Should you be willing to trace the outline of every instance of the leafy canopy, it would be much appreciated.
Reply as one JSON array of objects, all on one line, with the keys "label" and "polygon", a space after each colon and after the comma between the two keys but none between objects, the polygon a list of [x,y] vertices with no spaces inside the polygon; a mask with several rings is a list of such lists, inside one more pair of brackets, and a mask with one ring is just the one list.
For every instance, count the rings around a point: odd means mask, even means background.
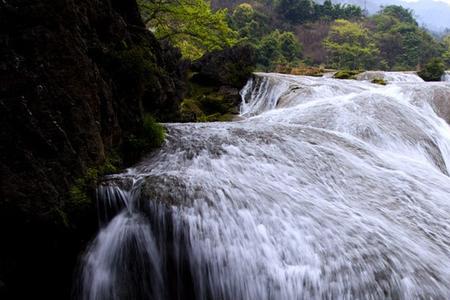
[{"label": "leafy canopy", "polygon": [[380,57],[382,60],[383,68],[390,69],[401,70],[414,69],[430,60],[433,57],[441,55],[443,49],[431,35],[426,31],[418,26],[412,11],[399,6],[392,5],[383,8],[380,12],[371,18],[374,23],[374,36],[380,51]]},{"label": "leafy canopy", "polygon": [[167,40],[180,49],[184,57],[191,59],[195,59],[200,57],[206,52],[220,49],[234,45],[237,41],[237,33],[228,26],[227,19],[227,9],[221,9],[213,12],[209,3],[204,0],[138,0],[146,26],[155,33],[156,37],[161,40]]},{"label": "leafy canopy", "polygon": [[330,63],[335,67],[356,70],[354,69],[369,68],[375,66],[375,58],[379,54],[379,50],[376,46],[368,30],[358,23],[355,23],[345,20],[340,19],[335,21],[334,25],[331,28],[328,36],[323,43],[328,52]]}]

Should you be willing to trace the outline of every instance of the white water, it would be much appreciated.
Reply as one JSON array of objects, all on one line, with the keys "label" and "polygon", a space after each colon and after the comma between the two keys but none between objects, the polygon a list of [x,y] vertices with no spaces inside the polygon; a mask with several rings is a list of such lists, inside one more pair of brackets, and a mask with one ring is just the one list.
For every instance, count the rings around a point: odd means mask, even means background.
[{"label": "white water", "polygon": [[441,81],[443,81],[450,82],[450,71],[446,71],[444,75],[442,76]]},{"label": "white water", "polygon": [[375,79],[382,79],[389,83],[410,82],[408,83],[417,82],[424,82],[424,80],[418,76],[415,72],[394,72],[374,71],[367,71],[357,75],[358,80],[364,80],[371,81]]},{"label": "white water", "polygon": [[445,83],[393,83],[385,87],[365,82],[259,73],[241,92],[245,101],[242,106],[243,121],[226,123],[167,124],[168,138],[165,146],[125,174],[112,179],[99,190],[101,219],[104,226],[85,256],[78,295],[82,299],[425,299],[450,299],[450,177],[450,127],[444,120],[450,120],[450,86]]}]

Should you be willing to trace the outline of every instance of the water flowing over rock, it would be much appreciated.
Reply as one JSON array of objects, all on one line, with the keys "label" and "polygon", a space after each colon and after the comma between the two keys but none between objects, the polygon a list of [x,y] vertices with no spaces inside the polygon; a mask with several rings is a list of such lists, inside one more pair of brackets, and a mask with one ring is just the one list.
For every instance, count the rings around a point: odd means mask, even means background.
[{"label": "water flowing over rock", "polygon": [[361,80],[372,81],[376,79],[381,79],[387,82],[424,82],[424,80],[418,76],[415,72],[394,72],[372,71],[366,71],[356,76],[358,80]]},{"label": "water flowing over rock", "polygon": [[444,75],[442,77],[441,81],[443,81],[450,82],[450,71],[446,71]]},{"label": "water flowing over rock", "polygon": [[450,293],[450,133],[448,109],[450,102],[450,86],[445,83],[394,83],[384,86],[363,82],[272,74],[256,74],[243,90],[242,121],[226,123],[167,124],[168,138],[165,145],[127,173],[108,180],[99,190],[99,204],[103,226],[98,236],[86,253],[78,287],[80,299],[449,299]]}]

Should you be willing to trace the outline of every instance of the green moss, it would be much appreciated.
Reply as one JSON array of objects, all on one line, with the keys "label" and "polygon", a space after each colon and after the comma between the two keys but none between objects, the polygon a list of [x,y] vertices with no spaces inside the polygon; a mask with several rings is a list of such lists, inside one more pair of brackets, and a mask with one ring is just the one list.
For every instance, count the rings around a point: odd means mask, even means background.
[{"label": "green moss", "polygon": [[125,164],[129,165],[134,163],[141,159],[144,154],[154,149],[159,147],[163,144],[165,137],[165,131],[164,127],[157,122],[151,115],[148,114],[144,116],[143,124],[143,128],[142,132],[138,135],[130,134],[125,140],[122,146],[123,159]]},{"label": "green moss", "polygon": [[188,98],[189,99],[184,99],[182,103],[181,102],[180,111],[181,117],[184,122],[196,121],[203,117],[204,117],[204,113],[200,107],[199,108],[200,103],[196,100]]},{"label": "green moss", "polygon": [[356,79],[356,75],[360,74],[363,71],[355,70],[341,70],[334,74],[333,78],[340,79]]},{"label": "green moss", "polygon": [[148,114],[144,116],[143,126],[144,130],[144,134],[143,138],[150,149],[151,148],[155,148],[159,147],[163,144],[165,137],[165,130],[163,126],[157,122],[156,121],[151,115]]},{"label": "green moss", "polygon": [[232,121],[235,117],[237,115],[233,114],[226,114],[214,113],[216,114],[209,115],[205,117],[202,121],[205,122],[225,122]]},{"label": "green moss", "polygon": [[387,83],[384,79],[380,78],[374,78],[371,82],[375,84],[383,85],[387,85]]},{"label": "green moss", "polygon": [[117,152],[115,151],[108,155],[105,161],[100,165],[88,168],[83,175],[75,180],[69,190],[68,197],[70,198],[65,202],[65,206],[61,208],[56,207],[53,211],[53,218],[67,227],[69,227],[74,223],[70,221],[74,219],[80,220],[87,211],[92,210],[94,203],[93,199],[95,199],[94,194],[95,190],[98,185],[101,178],[106,175],[118,172],[121,168],[122,162]]},{"label": "green moss", "polygon": [[229,121],[233,119],[235,115],[239,113],[238,108],[233,102],[232,98],[222,93],[218,87],[204,86],[196,83],[190,82],[188,93],[186,97],[181,104],[180,109],[180,113],[184,122],[200,122],[223,121]]}]

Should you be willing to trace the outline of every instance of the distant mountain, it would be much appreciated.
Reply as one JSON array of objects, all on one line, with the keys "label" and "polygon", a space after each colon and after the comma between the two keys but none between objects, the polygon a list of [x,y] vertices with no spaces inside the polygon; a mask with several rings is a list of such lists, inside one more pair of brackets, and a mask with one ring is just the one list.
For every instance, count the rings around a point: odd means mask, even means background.
[{"label": "distant mountain", "polygon": [[[374,13],[378,11],[380,7],[392,4],[401,5],[407,8],[413,9],[419,23],[433,31],[441,31],[447,28],[450,28],[450,1],[446,0],[371,0],[367,0],[365,5],[365,0],[333,0],[333,3],[346,3],[358,5],[362,7],[366,6],[369,13]],[[323,1],[317,1],[322,3]]]}]

